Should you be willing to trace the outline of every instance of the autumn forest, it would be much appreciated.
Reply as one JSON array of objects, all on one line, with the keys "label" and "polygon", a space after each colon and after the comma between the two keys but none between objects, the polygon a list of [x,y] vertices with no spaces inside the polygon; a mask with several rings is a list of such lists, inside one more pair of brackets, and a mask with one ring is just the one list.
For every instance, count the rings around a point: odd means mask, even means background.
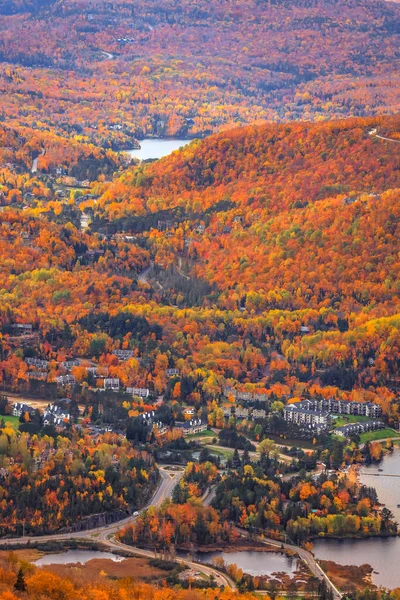
[{"label": "autumn forest", "polygon": [[[386,492],[398,488],[400,401],[400,3],[380,0],[113,0],[0,0],[0,600],[253,600],[257,599],[399,600],[400,580],[389,564],[399,549],[399,498]],[[368,560],[347,564],[321,558],[317,551],[323,542],[368,544]],[[166,140],[183,147],[141,160],[139,150]],[[388,583],[381,584],[377,555],[387,564]],[[247,555],[264,570],[255,572],[240,562]]]}]

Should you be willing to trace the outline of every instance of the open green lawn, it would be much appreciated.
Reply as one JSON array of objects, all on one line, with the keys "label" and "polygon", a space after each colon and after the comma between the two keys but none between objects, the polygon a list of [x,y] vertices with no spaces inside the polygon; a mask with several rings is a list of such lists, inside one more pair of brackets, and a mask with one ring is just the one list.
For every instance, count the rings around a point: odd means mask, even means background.
[{"label": "open green lawn", "polygon": [[350,423],[364,422],[369,420],[370,418],[366,416],[350,415],[342,415],[336,416],[332,415],[332,424],[331,428],[341,427]]},{"label": "open green lawn", "polygon": [[268,438],[272,439],[277,445],[286,446],[290,448],[294,446],[299,448],[306,449],[310,449],[315,450],[318,446],[313,445],[312,441],[308,440],[304,440],[295,438],[285,438],[272,434],[268,434]]},{"label": "open green lawn", "polygon": [[7,415],[7,416],[0,415],[0,423],[4,420],[5,423],[10,423],[11,425],[14,429],[18,429],[18,428],[20,424],[19,417]]},{"label": "open green lawn", "polygon": [[376,441],[382,439],[398,436],[400,433],[392,429],[387,428],[368,432],[360,434],[360,442],[365,443],[369,441]]},{"label": "open green lawn", "polygon": [[226,459],[232,457],[234,452],[234,449],[229,450],[224,448],[220,448],[215,445],[207,445],[208,448],[212,454],[218,455]]},{"label": "open green lawn", "polygon": [[188,439],[193,439],[207,437],[214,438],[218,438],[218,435],[214,432],[211,430],[205,430],[205,431],[197,433],[192,435],[188,435],[187,438]]}]

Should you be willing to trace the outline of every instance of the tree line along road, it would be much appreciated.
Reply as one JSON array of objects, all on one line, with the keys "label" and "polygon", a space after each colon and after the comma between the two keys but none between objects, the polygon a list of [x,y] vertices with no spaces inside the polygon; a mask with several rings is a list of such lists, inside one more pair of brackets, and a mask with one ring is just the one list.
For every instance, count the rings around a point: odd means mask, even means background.
[{"label": "tree line along road", "polygon": [[[60,534],[55,534],[40,536],[27,536],[16,538],[0,539],[0,548],[9,548],[13,546],[30,545],[36,542],[69,541],[69,540],[99,542],[104,546],[104,550],[108,549],[116,553],[121,550],[125,553],[134,556],[142,556],[152,558],[156,557],[157,553],[153,551],[135,547],[119,542],[115,537],[117,532],[123,527],[135,522],[138,516],[132,515],[111,525],[94,528],[85,531]],[[160,483],[149,504],[144,510],[152,506],[156,507],[161,505],[164,500],[171,497],[173,489],[179,482],[183,474],[183,470],[177,471],[170,471],[165,468],[159,468],[161,479]],[[197,563],[187,559],[179,558],[179,561],[190,568],[199,571],[209,577],[213,576],[217,585],[231,588],[232,590],[236,589],[235,583],[230,577],[209,566]]]},{"label": "tree line along road", "polygon": [[[132,515],[111,525],[90,529],[85,531],[60,534],[55,533],[50,535],[0,539],[0,548],[24,545],[30,545],[35,542],[64,541],[73,540],[80,541],[98,541],[106,548],[117,552],[122,550],[128,554],[154,558],[158,554],[153,551],[130,546],[118,541],[115,536],[121,528],[135,522],[137,515]],[[311,573],[321,581],[324,580],[331,591],[334,600],[339,600],[342,595],[317,562],[310,552],[298,546],[268,538],[257,536],[256,540],[261,543],[270,546],[291,551],[298,555],[301,560],[307,565]],[[183,474],[183,469],[178,471],[159,467],[161,481],[149,504],[144,510],[152,506],[156,507],[161,505],[164,500],[171,497],[173,489],[179,482]],[[209,577],[213,576],[218,585],[236,589],[234,581],[227,575],[209,566],[186,559],[180,558],[179,561],[192,569],[199,571]],[[212,500],[216,485],[209,490],[204,503],[208,506]],[[248,537],[248,531],[235,527],[241,537]]]}]

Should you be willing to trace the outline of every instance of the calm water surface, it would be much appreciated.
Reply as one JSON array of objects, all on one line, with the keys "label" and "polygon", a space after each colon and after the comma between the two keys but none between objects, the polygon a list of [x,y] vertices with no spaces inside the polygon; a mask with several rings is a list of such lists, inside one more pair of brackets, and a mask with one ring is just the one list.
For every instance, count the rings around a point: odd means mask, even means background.
[{"label": "calm water surface", "polygon": [[290,575],[296,572],[298,560],[296,557],[292,558],[280,553],[247,551],[239,551],[235,552],[220,552],[198,553],[195,558],[202,562],[211,563],[215,557],[221,558],[228,564],[235,564],[246,573],[254,576],[267,575],[278,572],[284,572]]},{"label": "calm water surface", "polygon": [[79,563],[84,564],[93,559],[109,559],[117,562],[124,561],[123,557],[115,555],[109,552],[105,552],[84,550],[68,550],[67,552],[50,554],[45,555],[34,563],[38,566],[42,566],[52,564],[66,564]]},{"label": "calm water surface", "polygon": [[381,463],[360,468],[360,480],[363,484],[376,489],[378,494],[379,501],[392,511],[396,519],[400,524],[400,507],[396,506],[400,504],[400,448],[395,448],[393,453],[385,457]]},{"label": "calm water surface", "polygon": [[130,155],[141,160],[152,159],[158,159],[168,155],[175,150],[190,143],[191,140],[183,139],[161,139],[151,138],[140,141],[141,148],[137,149],[127,150],[126,152]]},{"label": "calm water surface", "polygon": [[[363,540],[339,540],[325,539],[315,540],[314,553],[316,557],[325,560],[331,560],[342,565],[356,565],[369,564],[374,568],[373,582],[378,585],[382,585],[391,589],[400,586],[400,537],[394,538],[374,538]],[[400,508],[396,506],[400,503],[400,478],[392,475],[400,475],[400,448],[396,448],[394,452],[388,456],[378,465],[373,465],[366,467],[362,467],[360,474],[360,481],[367,486],[375,488],[378,494],[379,501],[392,511],[397,521],[400,522]]]},{"label": "calm water surface", "polygon": [[[314,553],[317,559],[330,560],[340,564],[359,566],[363,564],[369,564],[374,568],[373,581],[376,585],[381,585],[392,589],[400,586],[400,537],[395,538],[374,538],[362,540],[347,540],[319,539],[314,541]],[[277,572],[284,572],[292,575],[297,567],[297,560],[278,553],[272,553],[248,551],[222,552],[198,553],[196,559],[210,564],[215,557],[222,557],[227,564],[235,564],[245,572],[254,575],[271,575]],[[363,484],[376,488],[380,500],[395,514],[396,519],[400,522],[400,510],[397,506],[400,502],[400,477],[391,477],[400,473],[400,448],[397,448],[392,455],[388,456],[381,464],[362,468],[360,478]],[[46,555],[34,563],[39,566],[51,564],[85,563],[95,558],[107,558],[117,562],[125,559],[108,552],[77,550],[70,550],[64,553]]]}]

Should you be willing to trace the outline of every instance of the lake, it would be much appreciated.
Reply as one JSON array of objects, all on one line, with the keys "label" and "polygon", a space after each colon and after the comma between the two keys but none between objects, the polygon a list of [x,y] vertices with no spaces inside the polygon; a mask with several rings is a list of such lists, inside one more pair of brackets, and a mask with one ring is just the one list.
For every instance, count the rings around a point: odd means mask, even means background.
[{"label": "lake", "polygon": [[37,566],[43,566],[53,564],[66,564],[79,563],[84,564],[93,559],[109,559],[118,562],[122,561],[125,559],[110,552],[106,552],[87,550],[70,550],[60,553],[47,554],[33,563]]},{"label": "lake", "polygon": [[151,138],[140,141],[141,149],[133,149],[125,151],[131,156],[141,160],[154,159],[158,159],[168,155],[175,150],[190,143],[191,140],[185,139],[168,139]]},{"label": "lake", "polygon": [[[317,558],[325,560],[330,560],[343,565],[352,565],[359,566],[363,564],[370,564],[375,572],[372,577],[375,584],[391,588],[400,587],[400,571],[398,567],[400,558],[400,537],[393,538],[373,538],[362,540],[345,540],[323,539],[314,540],[314,553]],[[400,478],[390,475],[400,475],[400,448],[396,448],[393,453],[385,457],[383,461],[377,465],[363,466],[360,470],[360,480],[363,484],[376,489],[380,502],[393,512],[397,521],[400,522],[400,510],[397,506],[400,502]]]},{"label": "lake", "polygon": [[396,506],[400,503],[400,477],[393,477],[390,475],[396,475],[400,476],[400,448],[396,447],[392,454],[386,456],[381,463],[367,466],[363,466],[360,470],[360,482],[369,487],[374,487],[378,494],[379,501],[392,511],[397,520],[400,524],[400,507]]},{"label": "lake", "polygon": [[227,552],[215,551],[217,552],[196,553],[196,560],[204,563],[211,564],[214,558],[222,558],[226,564],[235,564],[246,573],[254,576],[271,575],[278,572],[284,572],[291,576],[297,569],[297,565],[298,561],[297,557],[289,557],[284,554],[272,552],[240,551],[232,552]]}]

